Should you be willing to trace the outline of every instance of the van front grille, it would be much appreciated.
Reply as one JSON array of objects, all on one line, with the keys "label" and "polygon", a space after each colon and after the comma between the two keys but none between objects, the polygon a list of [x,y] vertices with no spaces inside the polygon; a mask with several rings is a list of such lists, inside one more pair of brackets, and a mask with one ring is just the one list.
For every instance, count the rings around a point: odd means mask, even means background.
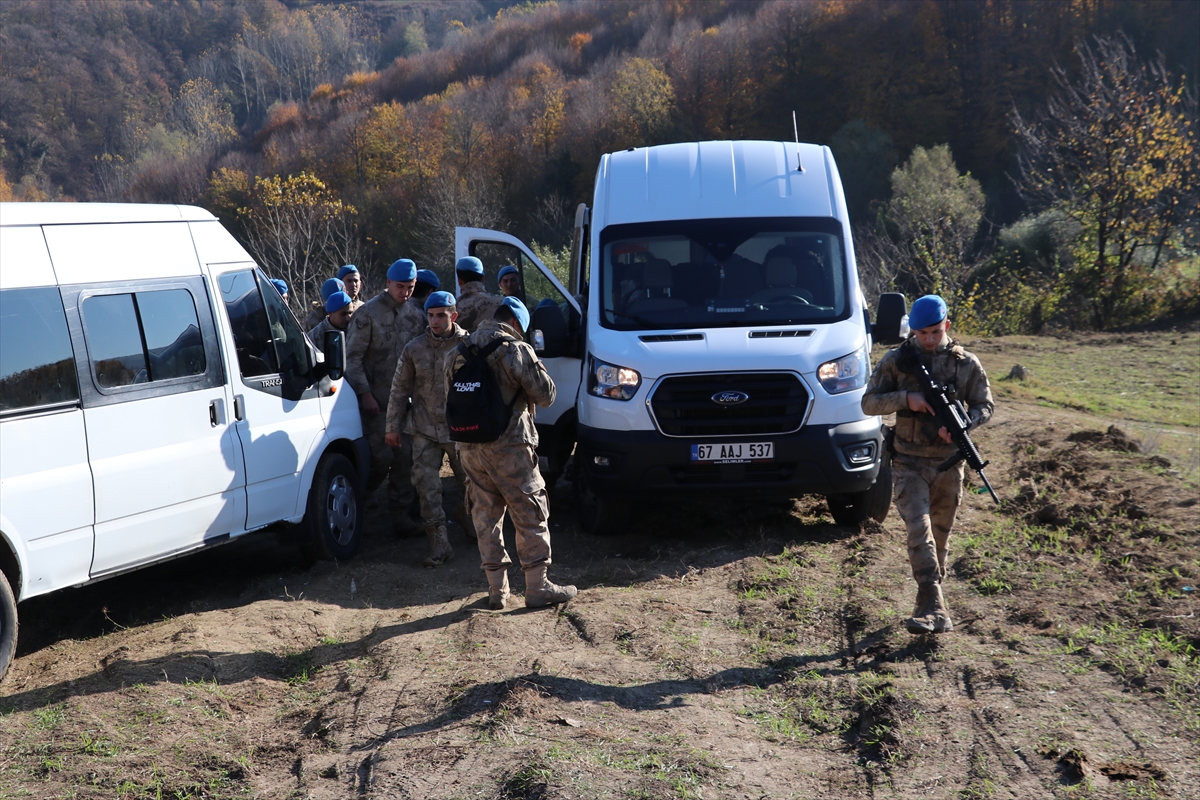
[{"label": "van front grille", "polygon": [[[791,433],[801,428],[809,402],[809,394],[804,385],[794,373],[780,372],[776,373],[719,373],[670,377],[661,381],[651,397],[650,406],[655,423],[664,435],[678,437],[741,436]],[[744,394],[747,399],[733,404],[717,403],[714,398],[722,395],[734,399]]]}]

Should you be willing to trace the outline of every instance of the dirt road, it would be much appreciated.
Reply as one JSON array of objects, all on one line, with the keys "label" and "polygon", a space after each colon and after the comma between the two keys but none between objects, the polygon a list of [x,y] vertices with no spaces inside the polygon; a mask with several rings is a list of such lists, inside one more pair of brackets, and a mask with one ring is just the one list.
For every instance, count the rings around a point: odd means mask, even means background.
[{"label": "dirt road", "polygon": [[859,530],[835,527],[817,497],[787,503],[713,502],[655,507],[624,534],[600,539],[576,531],[564,485],[552,496],[554,579],[578,584],[580,596],[559,610],[489,612],[477,555],[459,529],[451,533],[459,557],[446,569],[423,570],[424,542],[373,534],[354,562],[308,566],[263,535],[206,554],[22,605],[22,648],[0,692],[0,797],[154,798],[870,798],[1191,797],[1200,783],[1200,623],[1197,489],[1104,420],[1079,411],[1009,401],[978,437],[1004,505],[995,510],[986,495],[969,494],[951,545],[952,573],[946,591],[957,629],[941,637],[913,637],[902,629],[915,595],[897,516]]}]

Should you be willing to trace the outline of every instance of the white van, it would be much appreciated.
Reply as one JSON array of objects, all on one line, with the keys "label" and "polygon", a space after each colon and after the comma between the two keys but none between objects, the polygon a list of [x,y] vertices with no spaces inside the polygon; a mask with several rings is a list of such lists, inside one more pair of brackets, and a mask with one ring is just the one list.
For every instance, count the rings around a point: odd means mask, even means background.
[{"label": "white van", "polygon": [[318,355],[278,293],[246,252],[209,211],[194,207],[114,204],[0,203],[0,678],[14,655],[17,632],[17,602],[65,587],[85,584],[218,544],[278,522],[300,523],[292,538],[318,557],[349,558],[360,541],[359,496],[369,457],[353,392],[342,390],[343,335],[330,333]]},{"label": "white van", "polygon": [[855,524],[871,516],[882,520],[891,501],[890,468],[883,452],[880,418],[862,414],[860,400],[870,373],[871,341],[898,341],[906,303],[900,294],[881,296],[878,322],[873,326],[860,287],[842,186],[830,149],[816,145],[765,141],[712,141],[640,148],[604,155],[599,164],[592,207],[579,209],[568,290],[522,243],[505,233],[465,228],[457,230],[457,254],[481,257],[490,278],[502,263],[513,263],[521,272],[533,317],[534,340],[559,388],[556,404],[537,415],[543,465],[555,476],[573,450],[576,511],[585,531],[618,531],[633,501],[664,497],[824,495],[838,524]]}]

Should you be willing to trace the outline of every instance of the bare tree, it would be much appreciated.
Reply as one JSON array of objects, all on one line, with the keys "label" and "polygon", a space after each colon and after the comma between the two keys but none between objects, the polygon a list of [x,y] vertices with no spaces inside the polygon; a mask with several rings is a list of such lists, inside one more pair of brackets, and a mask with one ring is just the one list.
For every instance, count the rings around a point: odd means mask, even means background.
[{"label": "bare tree", "polygon": [[418,238],[413,255],[419,266],[435,270],[444,276],[453,268],[455,252],[455,226],[501,228],[506,224],[499,199],[500,193],[480,178],[459,178],[453,174],[443,173],[428,182],[417,203],[414,228]]}]

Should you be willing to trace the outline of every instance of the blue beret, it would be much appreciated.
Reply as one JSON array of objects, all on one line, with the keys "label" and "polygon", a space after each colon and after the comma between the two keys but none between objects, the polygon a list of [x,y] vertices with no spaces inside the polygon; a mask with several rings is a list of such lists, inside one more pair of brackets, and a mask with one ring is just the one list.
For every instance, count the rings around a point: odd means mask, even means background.
[{"label": "blue beret", "polygon": [[328,300],[330,296],[336,292],[344,291],[345,287],[344,283],[339,278],[330,278],[322,283],[320,290],[320,294],[323,300]]},{"label": "blue beret", "polygon": [[529,312],[523,303],[518,298],[509,296],[503,299],[502,304],[512,309],[520,324],[523,331],[528,331],[529,328],[530,316]]},{"label": "blue beret", "polygon": [[358,268],[352,264],[347,264],[339,269],[336,277],[339,279],[344,279],[347,274],[352,273],[358,273]]},{"label": "blue beret", "polygon": [[393,281],[400,282],[415,281],[417,274],[415,262],[410,259],[402,258],[394,262],[389,268],[387,272],[387,279]]},{"label": "blue beret", "polygon": [[424,269],[417,270],[417,280],[418,282],[427,284],[436,289],[440,288],[440,280],[436,274],[432,270]]},{"label": "blue beret", "polygon": [[270,283],[272,283],[280,294],[280,295],[284,295],[288,293],[288,288],[287,283],[280,279],[271,279]]},{"label": "blue beret", "polygon": [[327,313],[333,313],[349,305],[352,301],[349,295],[345,292],[340,290],[332,293],[327,299],[325,305],[325,309]]},{"label": "blue beret", "polygon": [[945,301],[937,295],[925,295],[914,302],[909,313],[909,329],[915,331],[920,330],[938,324],[947,318],[947,307]]},{"label": "blue beret", "polygon": [[456,299],[452,294],[446,291],[435,291],[429,295],[424,304],[424,309],[427,311],[432,308],[451,307],[456,307]]},{"label": "blue beret", "polygon": [[506,265],[500,269],[496,280],[500,280],[509,274],[519,274],[518,269],[512,265]]},{"label": "blue beret", "polygon": [[483,264],[478,258],[471,256],[466,256],[457,260],[455,267],[455,271],[465,273],[483,276],[484,272]]}]

